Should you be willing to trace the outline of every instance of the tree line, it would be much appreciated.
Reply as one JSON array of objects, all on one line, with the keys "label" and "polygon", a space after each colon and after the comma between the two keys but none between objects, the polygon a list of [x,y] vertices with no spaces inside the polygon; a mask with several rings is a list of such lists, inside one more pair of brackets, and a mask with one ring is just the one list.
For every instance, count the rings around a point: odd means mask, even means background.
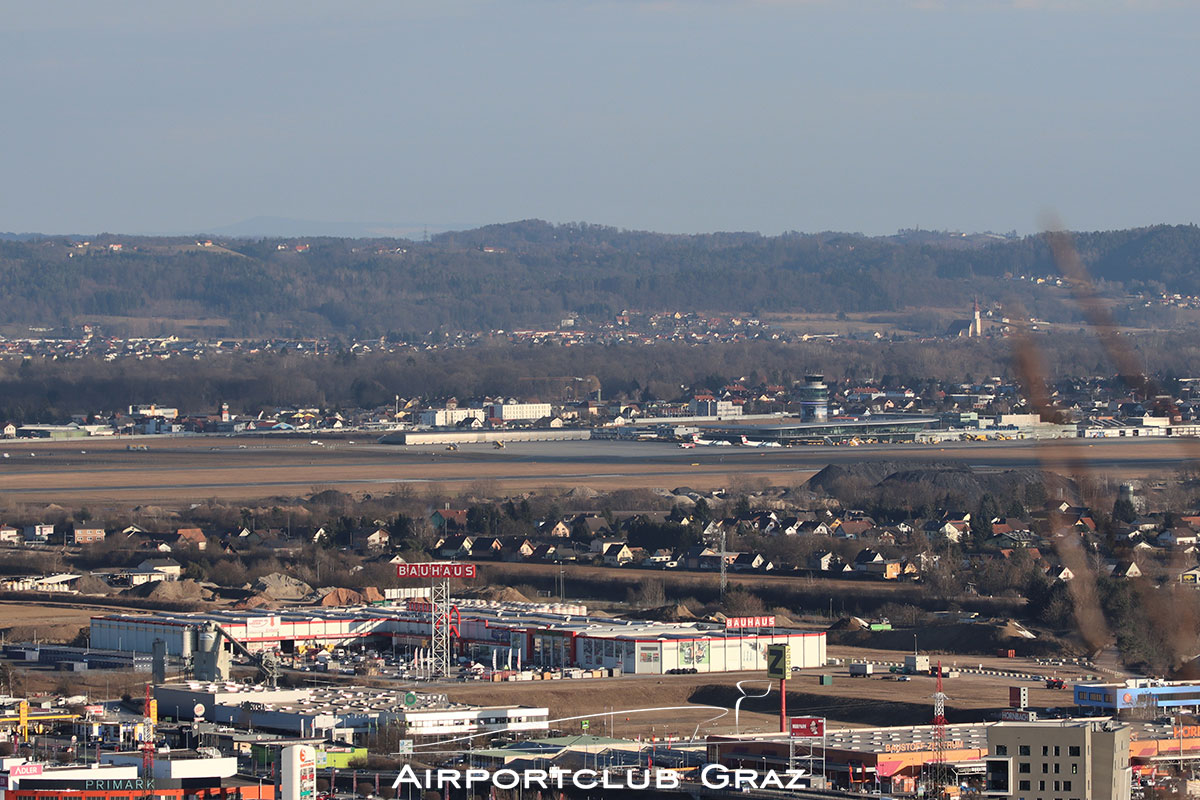
[{"label": "tree line", "polygon": [[[473,331],[553,324],[569,313],[606,321],[625,310],[690,310],[757,315],[798,312],[881,312],[928,306],[932,296],[944,307],[966,307],[974,296],[1001,299],[1041,317],[1072,321],[1079,317],[1030,283],[1008,280],[1016,275],[1051,275],[1057,272],[1047,244],[1038,236],[978,243],[832,233],[766,236],[746,232],[677,236],[578,224],[557,226],[534,220],[436,236],[429,242],[324,238],[304,240],[305,251],[277,240],[233,240],[224,247],[197,247],[191,239],[101,236],[85,250],[57,237],[0,240],[0,312],[10,323],[68,325],[101,319],[116,332],[133,321],[205,320],[210,334],[236,336],[307,336],[318,335],[420,337],[431,331]],[[1192,267],[1200,256],[1200,233],[1195,226],[1165,226],[1077,235],[1081,258],[1104,288],[1200,293],[1200,276]],[[104,244],[122,244],[119,252]]]}]

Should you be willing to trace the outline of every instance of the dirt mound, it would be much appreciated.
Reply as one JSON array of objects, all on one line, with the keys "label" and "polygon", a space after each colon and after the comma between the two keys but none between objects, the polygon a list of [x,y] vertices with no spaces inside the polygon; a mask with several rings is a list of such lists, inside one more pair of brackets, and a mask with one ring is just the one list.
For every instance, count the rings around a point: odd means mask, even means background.
[{"label": "dirt mound", "polygon": [[0,630],[6,640],[17,642],[37,642],[71,643],[86,626],[77,624],[63,623],[60,624],[32,625],[19,625],[1,629]]},{"label": "dirt mound", "polygon": [[501,586],[489,586],[461,591],[462,596],[488,601],[525,603],[534,602],[513,587]]},{"label": "dirt mound", "polygon": [[175,581],[161,581],[145,584],[126,590],[120,594],[126,596],[141,597],[157,601],[174,602],[191,602],[212,600],[216,596],[213,592],[196,581],[189,579]]},{"label": "dirt mound", "polygon": [[254,592],[276,600],[299,600],[312,594],[313,590],[310,585],[291,576],[280,573],[271,573],[261,577],[247,588]]},{"label": "dirt mound", "polygon": [[828,640],[830,645],[847,645],[874,649],[911,651],[915,632],[922,652],[957,654],[993,655],[999,650],[1015,650],[1018,656],[1035,656],[1066,653],[1072,649],[1070,644],[1048,636],[1039,637],[1015,621],[1007,620],[1002,622],[966,623],[928,626],[915,629],[900,629],[885,631],[842,629],[829,631]]},{"label": "dirt mound", "polygon": [[112,594],[117,591],[101,579],[92,575],[84,575],[74,582],[73,587],[76,591],[82,594],[90,594],[103,595]]},{"label": "dirt mound", "polygon": [[342,587],[334,587],[326,590],[322,590],[323,594],[318,602],[318,605],[329,607],[363,605],[367,603],[366,597],[362,592]]},{"label": "dirt mound", "polygon": [[684,604],[677,604],[629,612],[625,615],[632,618],[650,621],[672,622],[691,621],[698,619]]},{"label": "dirt mound", "polygon": [[261,594],[257,594],[244,599],[233,605],[232,608],[240,610],[259,609],[273,609],[279,606],[278,602],[271,598]]},{"label": "dirt mound", "polygon": [[867,629],[870,625],[860,617],[850,616],[838,620],[827,628],[827,631],[858,631]]},{"label": "dirt mound", "polygon": [[592,499],[599,496],[600,492],[585,486],[581,486],[570,489],[563,497],[570,499]]}]

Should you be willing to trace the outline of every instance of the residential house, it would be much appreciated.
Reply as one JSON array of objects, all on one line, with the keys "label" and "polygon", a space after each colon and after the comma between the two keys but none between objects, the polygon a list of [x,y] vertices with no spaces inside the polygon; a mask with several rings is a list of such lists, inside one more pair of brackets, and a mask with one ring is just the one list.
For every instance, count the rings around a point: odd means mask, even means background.
[{"label": "residential house", "polygon": [[1135,561],[1119,561],[1113,565],[1110,575],[1115,578],[1131,579],[1141,577],[1143,573]]},{"label": "residential house", "polygon": [[137,565],[137,570],[151,571],[163,574],[166,580],[177,580],[181,577],[182,571],[182,567],[177,561],[168,558],[166,559],[158,558],[144,560]]},{"label": "residential house", "polygon": [[896,544],[898,538],[896,532],[887,528],[874,527],[863,532],[860,538],[876,542],[881,545],[892,546]]},{"label": "residential house", "polygon": [[717,551],[702,545],[694,545],[676,557],[676,561],[684,568],[690,570],[697,570],[701,568],[701,560],[717,556]]},{"label": "residential house", "polygon": [[17,426],[13,423],[9,422],[4,424],[2,430],[0,430],[0,435],[6,439],[11,439],[16,437],[17,433]]},{"label": "residential house", "polygon": [[9,525],[0,525],[0,544],[15,545],[21,544],[24,540],[22,533],[19,529]]},{"label": "residential house", "polygon": [[901,564],[899,560],[893,559],[885,559],[882,555],[870,548],[865,548],[856,555],[854,562],[854,571],[879,577],[888,580],[898,579],[901,573]]},{"label": "residential house", "polygon": [[612,542],[605,546],[602,555],[603,561],[606,566],[622,566],[633,561],[633,555],[627,544],[623,542]]},{"label": "residential house", "polygon": [[662,568],[672,568],[677,565],[672,551],[667,548],[661,548],[648,555],[645,562]]},{"label": "residential house", "polygon": [[502,540],[496,537],[490,537],[483,536],[476,537],[469,549],[468,556],[474,559],[495,558],[499,558],[505,546]]},{"label": "residential house", "polygon": [[437,533],[445,534],[454,531],[461,531],[466,529],[467,521],[467,509],[451,509],[447,504],[446,508],[435,510],[430,517],[430,524]]},{"label": "residential house", "polygon": [[439,541],[436,546],[436,552],[439,557],[452,559],[469,557],[472,553],[475,537],[468,535],[456,535]]},{"label": "residential house", "polygon": [[48,542],[54,532],[54,526],[50,524],[36,524],[25,527],[24,531],[24,536],[26,543],[37,544],[43,544]]},{"label": "residential house", "polygon": [[736,560],[740,553],[733,551],[726,551],[723,553],[715,550],[708,554],[701,555],[698,560],[698,569],[705,571],[719,571],[723,560],[727,568]]},{"label": "residential house", "polygon": [[1017,530],[993,535],[987,541],[988,544],[995,544],[1002,548],[1011,548],[1015,547],[1024,548],[1029,548],[1034,546],[1039,542],[1039,537],[1031,531],[1027,530]]},{"label": "residential house", "polygon": [[389,532],[380,527],[365,537],[364,545],[367,551],[372,552],[381,552],[389,548],[391,536]]},{"label": "residential house", "polygon": [[1053,565],[1048,568],[1046,573],[1049,578],[1053,581],[1069,582],[1075,577],[1074,572],[1064,565]]},{"label": "residential house", "polygon": [[1156,538],[1157,543],[1161,546],[1171,548],[1176,548],[1188,545],[1197,545],[1197,535],[1195,530],[1187,527],[1178,527],[1166,530],[1159,534]]},{"label": "residential house", "polygon": [[1143,540],[1139,540],[1131,547],[1135,560],[1141,561],[1147,558],[1154,557],[1165,553],[1167,549],[1155,545]]},{"label": "residential house", "polygon": [[821,551],[811,555],[808,560],[808,567],[816,571],[832,573],[839,573],[851,569],[843,558],[830,551]]},{"label": "residential house", "polygon": [[801,521],[797,516],[785,516],[778,520],[770,532],[774,535],[792,536],[798,534]]},{"label": "residential house", "polygon": [[863,534],[875,527],[874,521],[864,516],[863,518],[847,519],[838,524],[834,532],[834,536],[838,538],[855,539],[862,538]]},{"label": "residential house", "polygon": [[797,526],[796,531],[797,535],[826,536],[830,536],[832,532],[830,528],[824,521],[816,520],[807,520],[802,522]]},{"label": "residential house", "polygon": [[192,527],[178,529],[176,535],[174,544],[178,547],[191,547],[197,550],[202,551],[207,549],[208,543],[207,538],[200,528]]},{"label": "residential house", "polygon": [[528,561],[551,563],[557,561],[557,545],[550,543],[544,543],[536,546],[527,558]]},{"label": "residential house", "polygon": [[571,529],[562,519],[544,521],[539,528],[539,535],[552,538],[569,538],[571,534]]},{"label": "residential house", "polygon": [[764,565],[770,565],[769,569],[775,566],[760,554],[754,553],[739,553],[734,559],[730,567],[734,572],[756,571],[764,568]]},{"label": "residential house", "polygon": [[500,553],[502,560],[509,562],[518,562],[528,560],[535,550],[533,543],[528,538],[520,537],[515,537],[502,542],[502,549]]},{"label": "residential house", "polygon": [[85,528],[75,527],[72,533],[72,543],[77,546],[104,542],[106,535],[104,528]]},{"label": "residential house", "polygon": [[570,525],[572,532],[584,538],[591,538],[602,534],[606,532],[610,532],[608,524],[605,518],[599,515],[593,514],[580,514],[573,518]]}]

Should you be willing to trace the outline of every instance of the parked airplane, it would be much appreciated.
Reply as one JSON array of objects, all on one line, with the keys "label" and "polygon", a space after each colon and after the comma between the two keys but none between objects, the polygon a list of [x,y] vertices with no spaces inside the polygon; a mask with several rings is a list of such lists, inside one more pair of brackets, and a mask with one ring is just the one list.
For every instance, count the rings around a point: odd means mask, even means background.
[{"label": "parked airplane", "polygon": [[740,439],[740,443],[742,446],[755,447],[782,447],[781,443],[773,441],[754,441],[748,440],[746,436],[742,435]]}]

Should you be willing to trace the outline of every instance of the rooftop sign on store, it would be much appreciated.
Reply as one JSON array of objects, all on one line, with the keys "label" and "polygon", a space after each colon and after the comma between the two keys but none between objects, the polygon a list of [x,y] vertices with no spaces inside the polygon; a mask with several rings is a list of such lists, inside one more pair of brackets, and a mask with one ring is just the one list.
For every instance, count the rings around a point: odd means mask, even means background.
[{"label": "rooftop sign on store", "polygon": [[428,578],[433,579],[456,578],[476,578],[476,568],[474,564],[463,564],[448,562],[423,562],[425,563],[401,564],[397,565],[397,576],[401,578]]}]

